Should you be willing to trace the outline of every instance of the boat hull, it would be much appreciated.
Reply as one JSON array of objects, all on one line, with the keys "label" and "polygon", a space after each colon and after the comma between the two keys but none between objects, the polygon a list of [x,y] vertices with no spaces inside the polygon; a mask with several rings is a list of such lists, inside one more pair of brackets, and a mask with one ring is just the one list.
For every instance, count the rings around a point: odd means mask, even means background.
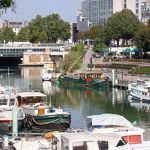
[{"label": "boat hull", "polygon": [[137,93],[132,92],[132,91],[133,90],[129,91],[129,95],[130,95],[132,99],[143,101],[150,101],[150,97],[146,96],[142,96],[137,94]]},{"label": "boat hull", "polygon": [[27,115],[26,117],[26,121],[28,126],[25,126],[30,129],[31,128],[47,129],[52,130],[65,130],[69,128],[71,123],[71,115],[69,114],[59,114],[55,115],[39,115],[33,116]]},{"label": "boat hull", "polygon": [[[0,130],[3,131],[11,131],[13,126],[13,121],[11,120],[0,120]],[[23,125],[24,120],[18,120],[18,129],[20,129],[24,126]]]},{"label": "boat hull", "polygon": [[59,77],[58,80],[59,84],[62,85],[71,85],[75,86],[88,87],[100,88],[108,86],[107,85],[107,84],[106,80],[95,79],[91,79],[91,81],[87,81],[87,80],[80,78],[76,78],[78,79],[69,77],[63,76],[65,77]]}]

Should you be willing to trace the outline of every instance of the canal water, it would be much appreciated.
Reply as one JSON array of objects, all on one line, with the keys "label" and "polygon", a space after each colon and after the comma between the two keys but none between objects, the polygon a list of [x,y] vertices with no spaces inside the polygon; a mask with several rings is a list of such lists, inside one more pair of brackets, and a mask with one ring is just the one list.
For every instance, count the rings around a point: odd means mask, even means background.
[{"label": "canal water", "polygon": [[8,73],[8,68],[0,68],[0,85],[9,85],[8,78],[10,78],[10,85],[14,86],[19,90],[25,90],[23,89],[30,90],[28,89],[38,90],[48,95],[48,100],[52,99],[51,100],[52,105],[63,108],[66,111],[70,112],[72,116],[71,128],[86,128],[85,117],[89,115],[93,115],[105,113],[113,113],[122,115],[130,121],[136,123],[136,125],[145,129],[144,140],[150,140],[150,104],[146,103],[140,103],[137,101],[132,101],[128,99],[127,89],[108,88],[104,89],[97,89],[85,88],[69,86],[60,86],[47,81],[42,82],[42,67],[22,67],[18,68],[9,68],[9,76]]}]

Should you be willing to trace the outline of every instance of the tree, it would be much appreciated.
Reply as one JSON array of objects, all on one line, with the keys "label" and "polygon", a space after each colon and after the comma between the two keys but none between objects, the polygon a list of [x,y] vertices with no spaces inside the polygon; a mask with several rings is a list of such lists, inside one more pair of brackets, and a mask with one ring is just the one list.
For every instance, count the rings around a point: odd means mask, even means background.
[{"label": "tree", "polygon": [[23,41],[21,42],[25,41],[29,41],[29,33],[30,35],[29,28],[27,27],[25,27],[21,29],[17,35],[16,38],[17,41]]},{"label": "tree", "polygon": [[[84,55],[84,45],[82,44],[78,44],[80,45],[74,45],[76,46],[72,47],[69,53],[70,54],[65,55],[65,57],[62,63],[61,64],[62,68],[65,72],[68,71],[69,68],[72,73],[73,71],[80,68],[80,64],[82,63],[82,59]],[[73,63],[76,62],[75,64]]]},{"label": "tree", "polygon": [[150,53],[150,27],[148,26],[146,26],[140,30],[136,35],[134,39],[134,41],[136,45],[139,49],[143,50],[143,52],[148,52],[149,51]]},{"label": "tree", "polygon": [[30,35],[29,34],[30,41],[34,43],[39,42],[47,42],[56,43],[58,40],[59,39],[63,41],[65,41],[69,39],[70,37],[70,25],[69,23],[62,20],[58,14],[54,14],[44,17],[38,15],[35,19],[31,20],[31,21],[28,26]]},{"label": "tree", "polygon": [[125,41],[129,41],[128,40],[133,38],[135,35],[135,33],[139,31],[139,30],[142,26],[142,24],[138,19],[133,13],[131,10],[125,9],[120,12],[115,13],[115,14],[108,18],[108,20],[105,27],[105,31],[108,39],[109,37],[112,40],[116,40],[117,42],[118,47],[119,45],[119,41],[120,39],[124,39]]},{"label": "tree", "polygon": [[12,41],[14,41],[16,36],[12,29],[12,28],[7,27],[3,29],[2,33],[3,41],[4,39],[6,43],[10,41],[14,42]]},{"label": "tree", "polygon": [[103,31],[103,27],[101,26],[95,26],[93,27],[88,31],[86,33],[88,36],[88,38],[93,40],[100,36]]},{"label": "tree", "polygon": [[15,1],[13,0],[0,0],[0,6],[1,12],[2,14],[4,10],[5,12],[8,8],[12,8],[13,11],[15,8]]}]

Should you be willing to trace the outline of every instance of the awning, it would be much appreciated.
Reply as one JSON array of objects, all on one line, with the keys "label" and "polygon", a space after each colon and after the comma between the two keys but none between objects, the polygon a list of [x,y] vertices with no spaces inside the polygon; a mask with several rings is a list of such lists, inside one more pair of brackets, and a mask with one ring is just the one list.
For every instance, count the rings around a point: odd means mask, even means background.
[{"label": "awning", "polygon": [[133,51],[131,52],[140,52],[142,51],[136,48],[135,48],[131,50]]},{"label": "awning", "polygon": [[48,96],[40,92],[35,91],[31,91],[29,92],[19,92],[18,91],[17,96],[24,97],[24,98],[27,97],[44,97]]},{"label": "awning", "polygon": [[130,48],[127,48],[123,50],[122,53],[128,53],[132,52]]},{"label": "awning", "polygon": [[107,113],[109,114],[105,113],[107,114],[103,114],[97,115],[87,116],[87,118],[91,120],[92,124],[92,126],[99,126],[97,125],[106,126],[113,125],[126,127],[130,128],[134,128],[134,127],[131,122],[130,123],[127,119],[120,115],[116,114],[111,114]]}]

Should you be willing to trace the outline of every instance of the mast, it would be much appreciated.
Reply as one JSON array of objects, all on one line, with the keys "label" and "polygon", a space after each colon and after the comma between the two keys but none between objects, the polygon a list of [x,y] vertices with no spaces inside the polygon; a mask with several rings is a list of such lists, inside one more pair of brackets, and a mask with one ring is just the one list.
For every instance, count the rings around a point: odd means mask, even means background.
[{"label": "mast", "polygon": [[77,59],[76,61],[75,59],[75,61],[66,72],[67,73],[71,72],[70,71],[73,67],[78,61],[81,57],[80,55]]}]

